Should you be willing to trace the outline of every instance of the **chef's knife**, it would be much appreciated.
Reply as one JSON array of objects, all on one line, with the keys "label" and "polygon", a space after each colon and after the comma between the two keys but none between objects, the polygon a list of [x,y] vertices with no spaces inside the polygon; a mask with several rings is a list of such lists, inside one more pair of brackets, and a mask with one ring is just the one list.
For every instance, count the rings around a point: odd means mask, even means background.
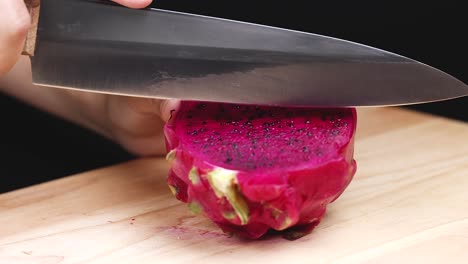
[{"label": "chef's knife", "polygon": [[373,106],[410,104],[442,100],[468,95],[468,86],[448,74],[408,58],[375,48],[339,39],[308,33],[197,15],[154,9],[132,10],[101,0],[42,0],[39,8],[38,0],[32,0],[33,17],[38,28],[29,35],[26,47],[32,59],[33,83],[41,85],[131,96],[209,101],[296,106]]}]

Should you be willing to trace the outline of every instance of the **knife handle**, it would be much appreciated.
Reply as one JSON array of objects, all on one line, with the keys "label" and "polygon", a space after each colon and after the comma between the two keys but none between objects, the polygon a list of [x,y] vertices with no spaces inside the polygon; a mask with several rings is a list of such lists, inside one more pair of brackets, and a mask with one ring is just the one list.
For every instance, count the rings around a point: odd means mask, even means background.
[{"label": "knife handle", "polygon": [[26,6],[30,14],[31,20],[31,25],[28,32],[24,46],[22,52],[23,55],[34,56],[37,32],[39,18],[40,6],[40,0],[24,0]]}]

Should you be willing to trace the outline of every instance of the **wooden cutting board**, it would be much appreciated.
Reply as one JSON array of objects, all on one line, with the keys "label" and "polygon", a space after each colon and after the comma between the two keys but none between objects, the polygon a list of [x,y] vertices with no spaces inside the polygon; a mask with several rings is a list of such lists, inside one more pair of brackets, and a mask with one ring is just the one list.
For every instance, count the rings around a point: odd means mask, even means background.
[{"label": "wooden cutting board", "polygon": [[468,124],[394,108],[360,110],[356,146],[357,174],[346,192],[330,206],[326,216],[312,234],[295,241],[288,241],[276,236],[254,242],[226,236],[204,217],[192,215],[186,206],[173,198],[164,182],[168,167],[163,159],[145,159],[81,174],[1,195],[0,200],[0,264],[28,263],[55,264],[61,263],[236,263],[421,263],[468,263]]}]

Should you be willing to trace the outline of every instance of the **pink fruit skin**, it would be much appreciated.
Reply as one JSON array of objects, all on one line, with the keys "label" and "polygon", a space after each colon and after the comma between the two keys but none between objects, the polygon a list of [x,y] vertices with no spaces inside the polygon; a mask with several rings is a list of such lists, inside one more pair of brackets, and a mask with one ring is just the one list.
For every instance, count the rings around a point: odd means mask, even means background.
[{"label": "pink fruit skin", "polygon": [[[225,232],[235,233],[243,237],[254,239],[261,237],[270,229],[287,231],[294,227],[298,227],[305,232],[310,232],[320,221],[326,210],[326,206],[337,199],[349,184],[356,170],[356,163],[353,158],[354,138],[357,118],[355,109],[341,109],[337,110],[323,109],[318,109],[314,111],[341,111],[345,113],[344,122],[350,124],[342,128],[345,137],[339,143],[329,142],[332,150],[325,155],[326,159],[317,158],[305,165],[292,166],[279,169],[277,167],[252,170],[240,170],[237,174],[237,188],[249,207],[248,223],[242,223],[240,216],[227,219],[223,213],[233,211],[233,207],[225,197],[218,198],[206,176],[214,169],[221,167],[226,164],[212,164],[206,160],[206,156],[194,152],[193,147],[187,147],[190,143],[177,126],[184,126],[184,113],[193,108],[195,103],[191,102],[184,102],[177,116],[166,125],[165,130],[167,148],[174,151],[175,157],[172,163],[168,179],[168,184],[176,189],[176,198],[182,201],[190,203],[195,201],[201,205],[205,214]],[[195,167],[198,173],[200,182],[195,185],[189,178],[190,170]],[[317,119],[316,123],[325,122]]]}]

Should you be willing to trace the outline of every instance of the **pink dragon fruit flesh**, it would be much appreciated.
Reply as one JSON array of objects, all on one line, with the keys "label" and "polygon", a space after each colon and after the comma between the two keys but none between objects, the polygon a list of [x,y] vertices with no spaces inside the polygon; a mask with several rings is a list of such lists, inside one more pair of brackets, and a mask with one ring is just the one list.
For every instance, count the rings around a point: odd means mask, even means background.
[{"label": "pink dragon fruit flesh", "polygon": [[199,102],[182,102],[179,109],[164,128],[168,152],[167,159],[171,161],[171,167],[167,181],[171,190],[178,199],[189,204],[191,211],[203,212],[225,232],[234,233],[243,237],[255,239],[261,237],[271,229],[284,232],[290,238],[296,238],[309,232],[319,223],[326,210],[326,206],[338,198],[350,182],[356,170],[356,164],[353,158],[354,135],[356,127],[356,111],[352,108],[329,109],[311,108],[292,108]]}]

